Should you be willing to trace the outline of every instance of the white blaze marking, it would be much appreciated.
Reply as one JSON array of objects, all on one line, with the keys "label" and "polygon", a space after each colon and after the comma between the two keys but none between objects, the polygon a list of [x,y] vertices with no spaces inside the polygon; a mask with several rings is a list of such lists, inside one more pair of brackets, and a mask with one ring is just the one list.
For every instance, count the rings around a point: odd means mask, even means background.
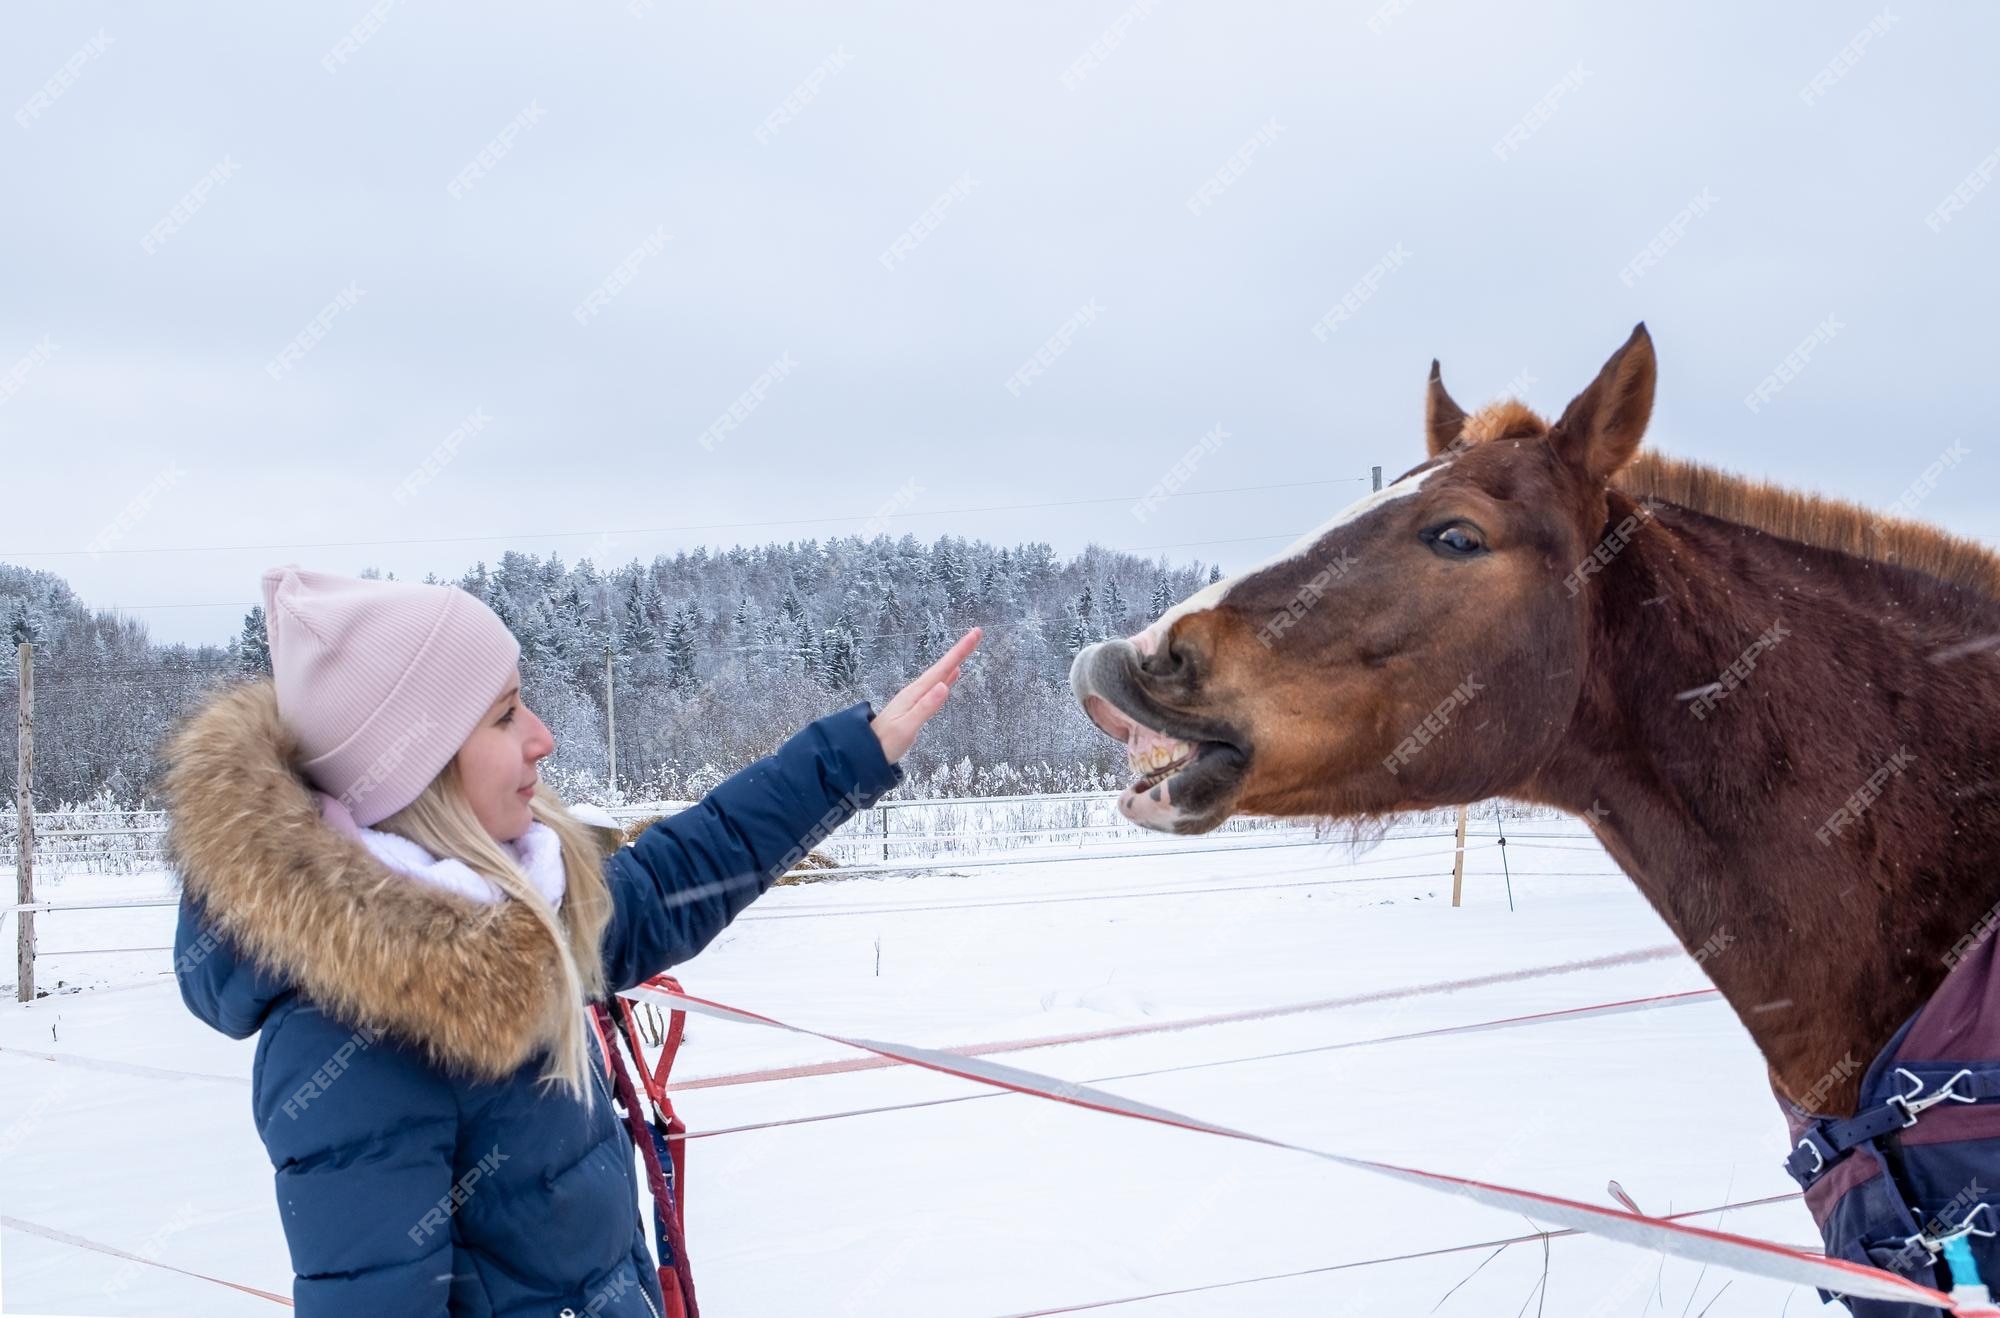
[{"label": "white blaze marking", "polygon": [[1363,517],[1389,503],[1414,495],[1428,479],[1452,464],[1444,462],[1370,493],[1270,558],[1244,571],[1210,584],[1171,608],[1131,640],[1142,655],[1151,655],[1179,617],[1218,606],[1234,586],[1251,576],[1304,556],[1326,535]]}]

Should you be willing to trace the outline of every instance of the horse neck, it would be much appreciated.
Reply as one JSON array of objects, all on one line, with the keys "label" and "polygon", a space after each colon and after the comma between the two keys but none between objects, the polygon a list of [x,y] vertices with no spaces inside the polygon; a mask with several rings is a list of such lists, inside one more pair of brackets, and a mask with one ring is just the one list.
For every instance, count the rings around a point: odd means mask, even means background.
[{"label": "horse neck", "polygon": [[[1593,580],[1590,650],[1582,693],[1562,746],[1528,783],[1526,794],[1585,816],[1612,855],[1712,978],[1762,1050],[1780,1092],[1819,1111],[1851,1111],[1866,1064],[1945,976],[1951,952],[1996,906],[1993,856],[2000,851],[2000,660],[1990,648],[1953,649],[2000,633],[2000,609],[1989,599],[1905,569],[1808,547],[1670,505],[1659,505]],[[1635,505],[1614,491],[1609,526],[1616,527]]]}]

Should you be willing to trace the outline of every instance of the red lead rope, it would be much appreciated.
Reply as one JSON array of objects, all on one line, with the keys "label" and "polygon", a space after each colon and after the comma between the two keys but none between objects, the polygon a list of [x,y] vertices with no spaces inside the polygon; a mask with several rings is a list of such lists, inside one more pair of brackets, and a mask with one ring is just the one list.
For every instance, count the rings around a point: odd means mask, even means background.
[{"label": "red lead rope", "polygon": [[[602,1003],[592,1005],[592,1019],[604,1049],[615,1092],[624,1109],[627,1130],[646,1165],[649,1186],[673,1262],[659,1266],[659,1281],[667,1306],[667,1318],[700,1318],[686,1248],[683,1198],[686,1186],[685,1129],[666,1095],[666,1083],[685,1028],[685,1011],[672,1010],[657,1065],[647,1068],[632,1001],[614,996],[615,1014]],[[653,1107],[653,1120],[675,1171],[671,1185],[641,1108],[623,1053],[629,1049]],[[679,993],[680,985],[664,974],[648,981],[648,985]]]}]

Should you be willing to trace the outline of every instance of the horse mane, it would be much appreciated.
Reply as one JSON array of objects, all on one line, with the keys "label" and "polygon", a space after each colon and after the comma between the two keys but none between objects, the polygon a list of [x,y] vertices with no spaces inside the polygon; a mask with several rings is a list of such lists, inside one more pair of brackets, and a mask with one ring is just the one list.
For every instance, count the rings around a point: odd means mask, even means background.
[{"label": "horse mane", "polygon": [[1613,485],[1636,497],[1657,499],[1813,546],[1912,569],[1991,598],[2000,598],[2000,555],[1978,541],[1909,519],[1879,514],[1853,502],[1797,491],[1690,461],[1642,452],[1613,478]]},{"label": "horse mane", "polygon": [[[1946,583],[2000,600],[2000,554],[1980,542],[1907,518],[1881,515],[1853,502],[1802,492],[1705,465],[1643,450],[1612,478],[1613,486],[1637,498],[1658,500],[1806,544],[1925,573]],[[1548,423],[1517,399],[1505,398],[1467,417],[1461,441],[1467,444],[1546,435]]]}]

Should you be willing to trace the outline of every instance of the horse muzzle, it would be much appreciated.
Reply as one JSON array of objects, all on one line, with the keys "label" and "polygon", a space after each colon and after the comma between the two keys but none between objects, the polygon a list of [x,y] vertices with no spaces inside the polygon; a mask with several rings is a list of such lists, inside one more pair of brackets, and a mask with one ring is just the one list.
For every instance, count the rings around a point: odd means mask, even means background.
[{"label": "horse muzzle", "polygon": [[1086,715],[1103,731],[1125,746],[1134,781],[1120,794],[1120,814],[1146,828],[1173,833],[1206,833],[1228,818],[1248,768],[1250,756],[1247,740],[1228,723],[1167,705],[1149,691],[1139,652],[1127,639],[1095,643],[1079,652],[1071,668],[1071,685]]}]

